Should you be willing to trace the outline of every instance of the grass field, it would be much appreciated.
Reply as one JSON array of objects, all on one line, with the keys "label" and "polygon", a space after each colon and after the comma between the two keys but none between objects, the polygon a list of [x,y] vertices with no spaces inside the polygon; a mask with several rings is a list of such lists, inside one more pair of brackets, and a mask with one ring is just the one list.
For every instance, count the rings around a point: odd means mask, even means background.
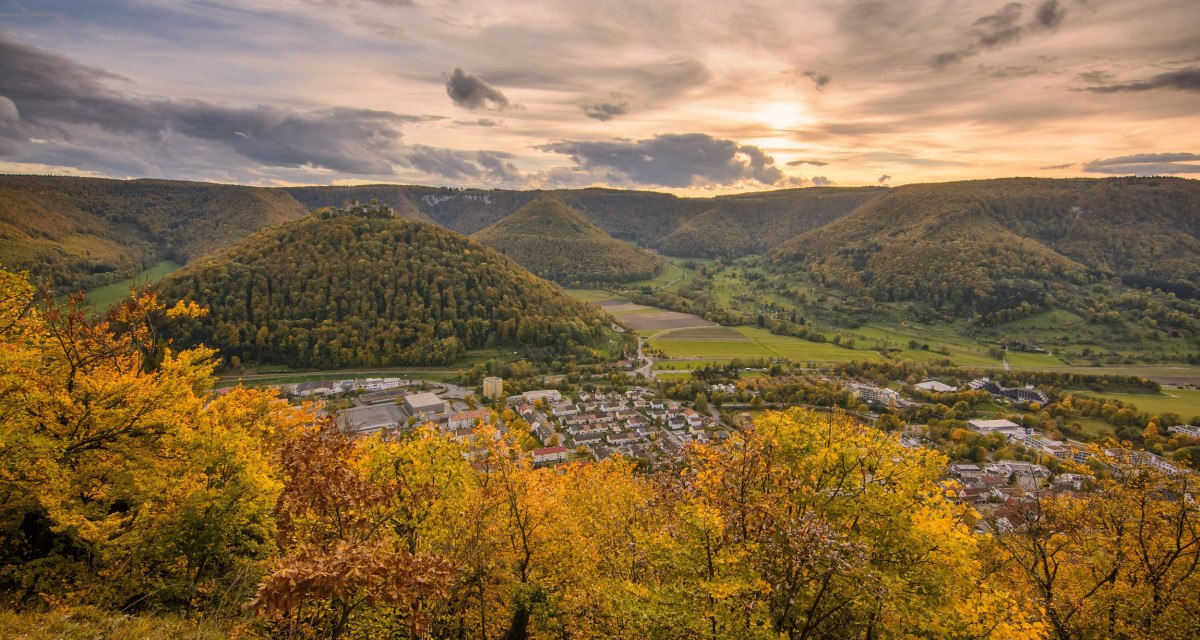
[{"label": "grass field", "polygon": [[1059,329],[1072,327],[1084,322],[1083,318],[1072,312],[1063,309],[1053,308],[1030,316],[1002,324],[998,328],[1004,330],[1051,329]]},{"label": "grass field", "polygon": [[1165,413],[1176,413],[1186,421],[1200,415],[1200,390],[1188,389],[1168,389],[1157,394],[1116,393],[1106,392],[1080,391],[1079,394],[1097,398],[1113,399],[1132,404],[1136,406],[1138,410],[1157,415]]},{"label": "grass field", "polygon": [[615,300],[624,298],[619,295],[605,290],[589,289],[564,289],[565,293],[576,299],[593,304]]},{"label": "grass field", "polygon": [[131,278],[86,292],[84,299],[85,304],[96,313],[102,313],[129,296],[131,288],[135,284],[140,286],[160,280],[167,275],[181,267],[175,261],[165,260]]},{"label": "grass field", "polygon": [[1115,435],[1115,427],[1100,418],[1086,417],[1070,418],[1067,423],[1073,423],[1078,422],[1082,430],[1093,435],[1104,437]]},{"label": "grass field", "polygon": [[694,271],[683,266],[683,262],[694,262],[698,264],[707,263],[711,264],[712,260],[672,257],[664,256],[665,261],[663,270],[655,277],[651,279],[626,283],[622,286],[628,289],[639,289],[646,287],[656,291],[661,290],[672,292],[677,292],[682,284],[691,277]]},{"label": "grass field", "polygon": [[661,350],[671,358],[694,358],[719,359],[746,358],[782,358],[800,362],[846,362],[852,360],[878,359],[878,354],[872,351],[847,349],[827,343],[819,343],[792,337],[775,335],[763,329],[744,327],[718,327],[696,328],[660,332],[650,335],[651,347]]},{"label": "grass field", "polygon": [[1053,354],[1043,354],[1009,351],[1005,357],[1011,366],[1021,368],[1034,368],[1039,369],[1056,368],[1066,366],[1065,363]]}]

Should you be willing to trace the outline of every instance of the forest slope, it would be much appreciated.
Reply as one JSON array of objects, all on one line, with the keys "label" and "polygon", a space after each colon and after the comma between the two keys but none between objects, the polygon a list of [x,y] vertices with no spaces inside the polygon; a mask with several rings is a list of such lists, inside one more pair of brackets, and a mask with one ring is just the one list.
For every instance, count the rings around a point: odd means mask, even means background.
[{"label": "forest slope", "polygon": [[1026,300],[1037,303],[1060,286],[1117,277],[1126,286],[1159,288],[1190,299],[1200,296],[1200,182],[1173,178],[1060,179],[1010,179],[902,186],[858,209],[852,214],[778,245],[772,256],[786,268],[805,268],[820,282],[864,293],[883,300],[922,300],[960,312],[986,312]]},{"label": "forest slope", "polygon": [[0,263],[10,269],[21,269],[61,290],[90,289],[124,279],[166,258],[183,262],[236,241],[260,229],[304,216],[308,210],[284,191],[243,186],[159,180],[116,180],[69,177],[0,175]]},{"label": "forest slope", "polygon": [[189,300],[211,309],[211,314],[181,331],[178,337],[185,344],[205,343],[219,348],[226,357],[248,361],[323,368],[439,364],[450,363],[466,350],[503,345],[545,349],[557,355],[577,352],[598,341],[609,319],[596,308],[569,298],[560,289],[533,276],[511,260],[458,234],[425,223],[351,216],[326,219],[315,217],[260,233],[231,248],[181,269],[161,284],[167,300]]},{"label": "forest slope", "polygon": [[880,187],[857,188],[809,188],[745,194],[712,198],[713,209],[687,219],[657,244],[668,255],[700,257],[730,257],[766,251],[790,238],[845,216],[864,203],[888,191]]},{"label": "forest slope", "polygon": [[[472,234],[496,223],[539,198],[553,197],[581,214],[606,233],[616,238],[662,249],[667,254],[691,257],[734,256],[767,249],[786,239],[852,212],[856,207],[887,190],[880,187],[791,189],[707,198],[686,198],[664,193],[597,188],[532,191],[461,189],[395,185],[367,185],[363,186],[290,188],[286,191],[311,208],[335,205],[354,199],[365,201],[374,198],[399,210],[409,202],[438,224],[464,234]],[[738,238],[732,243],[726,236],[732,234]]]},{"label": "forest slope", "polygon": [[652,278],[663,265],[661,258],[610,236],[577,211],[552,198],[542,198],[531,203],[494,224],[472,235],[473,239],[510,257],[537,275],[564,284],[596,282],[622,282]]}]

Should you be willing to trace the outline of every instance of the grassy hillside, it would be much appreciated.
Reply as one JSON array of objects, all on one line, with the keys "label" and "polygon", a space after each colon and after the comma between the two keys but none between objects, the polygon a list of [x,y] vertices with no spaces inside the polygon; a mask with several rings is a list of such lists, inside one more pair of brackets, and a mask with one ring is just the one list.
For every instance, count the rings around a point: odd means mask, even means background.
[{"label": "grassy hillside", "polygon": [[621,282],[651,278],[664,266],[661,258],[611,237],[577,211],[552,198],[542,198],[531,203],[494,224],[472,235],[473,239],[510,257],[537,275],[564,284],[592,282]]},{"label": "grassy hillside", "polygon": [[570,299],[558,287],[537,278],[511,260],[460,235],[424,223],[352,216],[322,219],[315,216],[293,224],[256,234],[235,246],[175,272],[160,285],[167,300],[188,299],[211,309],[210,315],[181,331],[177,338],[185,344],[206,343],[242,361],[322,368],[446,364],[468,350],[502,345],[521,346],[554,355],[591,353],[586,347],[598,342],[609,319],[595,307]]},{"label": "grassy hillside", "polygon": [[306,215],[306,208],[285,192],[251,187],[159,180],[114,180],[86,178],[0,175],[0,261],[6,268],[29,270],[36,280],[44,280],[61,291],[89,289],[127,279],[165,259],[183,262],[243,238],[257,230]]},{"label": "grassy hillside", "polygon": [[984,313],[1011,308],[1025,301],[1038,305],[1052,301],[1061,288],[1115,277],[1128,286],[1161,288],[1189,298],[1200,295],[1200,182],[1169,178],[1057,180],[1013,179],[901,186],[857,209],[853,214],[785,242],[772,255],[788,268],[804,268],[819,282],[866,294],[878,300],[919,300],[960,313]]}]

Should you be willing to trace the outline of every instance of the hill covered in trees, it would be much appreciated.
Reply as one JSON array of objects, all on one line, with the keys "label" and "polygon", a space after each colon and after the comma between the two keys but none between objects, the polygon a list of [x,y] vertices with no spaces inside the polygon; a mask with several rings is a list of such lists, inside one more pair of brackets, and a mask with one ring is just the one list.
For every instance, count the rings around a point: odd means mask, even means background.
[{"label": "hill covered in trees", "polygon": [[321,368],[445,364],[471,349],[502,345],[526,347],[548,355],[587,355],[610,321],[599,309],[571,299],[557,287],[540,280],[509,259],[458,234],[425,223],[349,215],[324,219],[317,216],[258,234],[225,251],[183,268],[161,284],[165,299],[193,301],[210,309],[210,314],[178,331],[182,344],[204,343],[219,348],[228,359]]},{"label": "hill covered in trees", "polygon": [[125,279],[166,258],[183,262],[234,242],[258,230],[304,216],[308,210],[284,191],[243,186],[158,180],[115,180],[90,178],[0,175],[0,266],[29,271],[35,278],[65,292],[89,289]]},{"label": "hill covered in trees", "polygon": [[765,251],[799,234],[845,216],[864,203],[888,190],[881,187],[858,188],[809,188],[745,194],[712,198],[713,208],[687,219],[658,242],[658,247],[668,255],[703,257],[733,257]]},{"label": "hill covered in trees", "polygon": [[1156,288],[1188,298],[1200,297],[1200,182],[1173,178],[1060,179],[1011,179],[903,186],[867,203],[850,215],[793,238],[775,248],[772,256],[787,269],[806,269],[816,281],[886,300],[921,300],[958,313],[985,312],[1012,307],[1025,300],[1038,305],[1073,285],[1111,279],[1132,288]]},{"label": "hill covered in trees", "polygon": [[578,212],[610,236],[661,250],[666,254],[691,257],[736,256],[764,250],[792,236],[848,214],[864,202],[888,190],[879,187],[794,189],[707,198],[688,198],[654,192],[596,188],[544,191],[522,191],[442,188],[398,185],[368,185],[360,186],[287,188],[287,192],[311,208],[329,206],[355,199],[366,201],[373,198],[397,208],[413,205],[438,224],[467,235],[494,224],[537,199],[553,197]]},{"label": "hill covered in trees", "polygon": [[651,278],[662,268],[663,262],[661,258],[610,236],[578,212],[554,198],[546,197],[530,203],[511,215],[472,235],[473,239],[510,257],[537,275],[564,284],[599,282],[624,282]]}]

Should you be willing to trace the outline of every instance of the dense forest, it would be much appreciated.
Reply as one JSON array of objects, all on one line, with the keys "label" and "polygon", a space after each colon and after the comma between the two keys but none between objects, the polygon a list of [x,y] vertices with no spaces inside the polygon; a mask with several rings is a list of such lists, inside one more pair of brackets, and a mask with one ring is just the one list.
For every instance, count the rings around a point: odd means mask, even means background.
[{"label": "dense forest", "polygon": [[205,343],[218,347],[233,365],[241,362],[274,363],[321,368],[445,364],[471,349],[517,344],[549,354],[587,356],[611,321],[595,307],[574,301],[555,286],[538,279],[507,258],[464,237],[428,224],[402,220],[348,216],[325,219],[317,217],[260,233],[211,258],[192,263],[161,283],[162,296],[171,301],[184,299],[210,309],[209,315],[177,329],[181,344]]},{"label": "dense forest", "polygon": [[88,178],[0,175],[0,264],[7,268],[28,270],[35,278],[65,292],[90,289],[130,277],[164,259],[184,262],[232,243],[260,229],[305,216],[307,209],[285,192],[254,187],[159,180],[116,180]]},{"label": "dense forest", "polygon": [[663,266],[662,258],[611,237],[581,214],[555,199],[547,197],[534,201],[496,223],[472,235],[473,239],[510,257],[537,275],[564,285],[604,282],[622,282],[652,278]]},{"label": "dense forest", "polygon": [[519,445],[529,434],[515,428],[505,435],[481,426],[468,445],[430,429],[351,440],[307,407],[291,406],[268,393],[240,388],[218,397],[209,394],[215,352],[203,347],[181,351],[161,342],[161,330],[203,314],[195,305],[164,306],[152,293],[128,300],[105,319],[89,322],[77,308],[35,304],[35,291],[22,276],[0,273],[0,452],[0,618],[11,633],[49,634],[38,621],[67,621],[76,636],[111,637],[115,627],[190,637],[357,638],[649,638],[974,639],[1195,638],[1200,630],[1194,609],[1200,578],[1200,520],[1193,476],[1133,464],[1118,448],[1101,456],[1087,491],[1043,491],[1029,507],[1008,510],[983,534],[979,512],[951,501],[942,453],[902,447],[895,436],[840,415],[793,410],[767,413],[718,444],[690,446],[672,468],[645,474],[623,459],[536,469]]},{"label": "dense forest", "polygon": [[808,188],[718,197],[712,199],[713,208],[685,220],[672,232],[658,241],[657,245],[666,255],[696,257],[731,257],[764,252],[797,235],[843,217],[864,203],[886,192],[886,188],[865,187],[861,188]]},{"label": "dense forest", "polygon": [[880,300],[921,300],[958,314],[989,313],[1027,303],[1038,305],[1066,287],[1113,278],[1132,288],[1156,288],[1185,297],[1200,295],[1200,182],[1172,178],[1117,178],[1066,180],[1012,179],[904,186],[864,205],[851,215],[788,240],[773,251],[774,258],[787,268],[804,269],[818,282],[866,294]]},{"label": "dense forest", "polygon": [[673,255],[699,257],[743,255],[772,247],[790,237],[846,215],[865,202],[887,191],[880,187],[791,189],[707,198],[684,198],[662,193],[593,188],[575,190],[519,191],[440,188],[392,185],[369,185],[346,187],[315,187],[287,188],[288,193],[311,208],[337,205],[353,199],[367,200],[374,198],[399,210],[415,207],[439,224],[464,234],[473,234],[538,199],[551,196],[578,211],[607,234]]}]

